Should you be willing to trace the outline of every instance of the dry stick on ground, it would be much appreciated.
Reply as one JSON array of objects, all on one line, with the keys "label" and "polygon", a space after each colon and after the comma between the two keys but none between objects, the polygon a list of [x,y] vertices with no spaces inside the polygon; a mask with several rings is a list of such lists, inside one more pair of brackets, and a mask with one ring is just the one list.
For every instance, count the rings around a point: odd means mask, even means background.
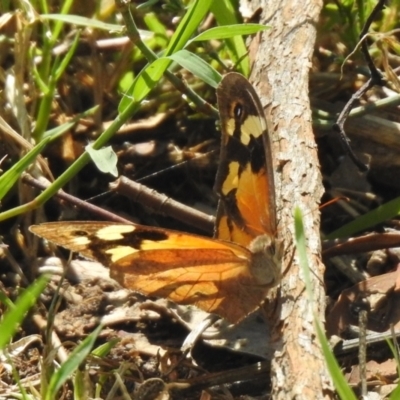
[{"label": "dry stick on ground", "polygon": [[[313,323],[313,310],[324,322],[325,300],[324,289],[322,285],[324,268],[320,259],[320,241],[318,204],[323,191],[316,146],[312,129],[308,89],[308,80],[316,34],[316,26],[323,1],[315,0],[285,0],[273,1],[259,0],[259,5],[262,9],[260,22],[272,28],[264,32],[261,39],[256,37],[251,46],[250,54],[255,58],[251,79],[266,106],[266,114],[274,145],[274,155],[279,229],[278,236],[284,240],[286,251],[285,267],[292,255],[293,236],[293,211],[295,206],[299,206],[303,212],[306,235],[308,243],[308,260],[313,273],[311,277],[315,300],[311,308],[305,290],[305,285],[296,256],[282,281],[277,307],[281,314],[274,321],[271,344],[276,349],[272,363],[272,395],[274,399],[320,399],[332,397],[331,383],[316,335]],[[248,7],[256,11],[256,1],[246,1]]]},{"label": "dry stick on ground", "polygon": [[125,196],[140,204],[147,207],[157,213],[167,215],[186,224],[197,228],[211,235],[212,234],[215,221],[214,217],[172,199],[164,194],[158,192],[146,186],[122,176],[115,181],[109,184],[110,190]]}]

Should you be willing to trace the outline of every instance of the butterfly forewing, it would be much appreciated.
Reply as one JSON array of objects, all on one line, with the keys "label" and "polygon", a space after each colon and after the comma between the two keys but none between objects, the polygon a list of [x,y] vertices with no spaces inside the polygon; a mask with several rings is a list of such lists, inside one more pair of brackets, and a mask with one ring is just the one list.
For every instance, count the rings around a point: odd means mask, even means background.
[{"label": "butterfly forewing", "polygon": [[220,195],[220,200],[217,217],[215,238],[228,240],[248,246],[255,237],[265,234],[272,236],[276,235],[276,214],[274,182],[270,139],[268,135],[263,109],[259,99],[253,87],[241,74],[231,73],[225,76],[217,90],[217,96],[221,121],[222,141],[220,162],[215,185],[215,190]]}]

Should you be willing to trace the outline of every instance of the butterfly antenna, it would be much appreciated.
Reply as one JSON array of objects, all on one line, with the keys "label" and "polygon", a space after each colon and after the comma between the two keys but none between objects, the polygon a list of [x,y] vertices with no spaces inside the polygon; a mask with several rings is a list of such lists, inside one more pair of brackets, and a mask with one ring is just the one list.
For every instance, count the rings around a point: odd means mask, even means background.
[{"label": "butterfly antenna", "polygon": [[143,181],[157,176],[157,177],[164,173],[169,172],[175,169],[180,168],[190,162],[196,161],[209,156],[211,154],[217,151],[218,150],[212,150],[208,152],[191,158],[177,163],[169,167],[165,168],[161,170],[145,176],[137,179],[134,181],[138,182],[142,182]]},{"label": "butterfly antenna", "polygon": [[113,192],[112,190],[108,190],[108,191],[103,192],[99,194],[86,199],[85,201],[88,202],[93,202],[95,200],[101,199],[107,196],[107,195],[111,195]]}]

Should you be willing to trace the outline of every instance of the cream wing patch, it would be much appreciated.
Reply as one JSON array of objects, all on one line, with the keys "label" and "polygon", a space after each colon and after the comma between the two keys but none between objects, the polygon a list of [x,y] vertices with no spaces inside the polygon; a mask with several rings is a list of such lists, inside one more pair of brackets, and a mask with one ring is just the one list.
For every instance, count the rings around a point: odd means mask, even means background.
[{"label": "cream wing patch", "polygon": [[127,256],[129,256],[136,252],[140,251],[130,246],[116,246],[116,247],[106,250],[105,253],[110,256],[110,260],[114,263],[123,258]]},{"label": "cream wing patch", "polygon": [[111,226],[104,227],[99,229],[95,234],[96,237],[102,240],[112,241],[116,240],[120,240],[124,238],[123,234],[134,232],[136,228],[132,225],[109,225]]}]

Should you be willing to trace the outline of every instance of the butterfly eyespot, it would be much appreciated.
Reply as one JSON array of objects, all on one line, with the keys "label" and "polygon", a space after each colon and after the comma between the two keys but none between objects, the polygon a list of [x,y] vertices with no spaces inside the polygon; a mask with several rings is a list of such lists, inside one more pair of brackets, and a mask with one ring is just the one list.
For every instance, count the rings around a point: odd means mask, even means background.
[{"label": "butterfly eyespot", "polygon": [[72,232],[71,235],[72,236],[80,237],[89,236],[89,232],[82,230],[76,230]]},{"label": "butterfly eyespot", "polygon": [[235,119],[237,119],[242,120],[243,118],[244,112],[244,108],[242,104],[238,102],[234,104],[233,112]]}]

